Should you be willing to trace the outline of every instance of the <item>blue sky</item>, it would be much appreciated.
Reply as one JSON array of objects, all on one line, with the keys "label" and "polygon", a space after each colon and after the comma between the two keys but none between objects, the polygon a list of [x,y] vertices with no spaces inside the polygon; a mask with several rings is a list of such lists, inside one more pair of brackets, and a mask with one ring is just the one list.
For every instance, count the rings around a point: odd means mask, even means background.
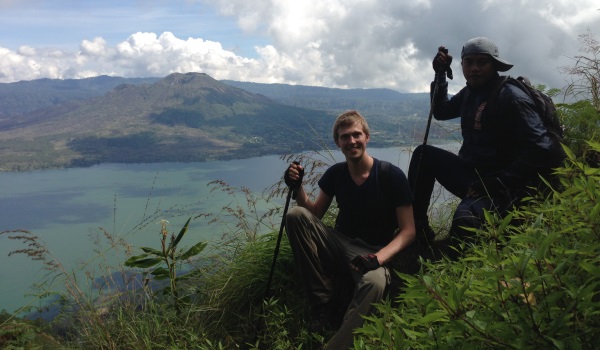
[{"label": "blue sky", "polygon": [[220,16],[213,7],[187,1],[125,1],[121,0],[93,1],[86,0],[82,1],[63,0],[43,1],[26,1],[18,5],[16,0],[0,7],[0,22],[3,26],[0,30],[0,46],[15,50],[24,45],[39,47],[77,48],[81,40],[102,37],[111,45],[117,44],[136,32],[148,32],[161,33],[168,30],[179,38],[198,37],[223,43],[230,49],[238,50],[245,55],[256,55],[252,47],[253,43],[266,43],[266,38],[256,35],[244,34],[237,25],[234,17]]},{"label": "blue sky", "polygon": [[165,76],[173,72],[199,71],[218,79],[225,79],[349,88],[385,87],[403,91],[427,91],[432,76],[431,59],[439,45],[446,45],[454,55],[455,81],[450,85],[455,91],[465,84],[459,66],[459,53],[463,43],[472,37],[487,36],[498,44],[501,56],[515,65],[510,75],[528,75],[534,82],[560,88],[566,83],[558,67],[572,64],[580,46],[577,36],[588,32],[600,37],[600,4],[595,0],[568,1],[564,0],[480,0],[307,0],[299,1],[277,0],[106,0],[0,0],[0,83],[43,78],[81,78],[103,74],[131,77],[148,76]]}]

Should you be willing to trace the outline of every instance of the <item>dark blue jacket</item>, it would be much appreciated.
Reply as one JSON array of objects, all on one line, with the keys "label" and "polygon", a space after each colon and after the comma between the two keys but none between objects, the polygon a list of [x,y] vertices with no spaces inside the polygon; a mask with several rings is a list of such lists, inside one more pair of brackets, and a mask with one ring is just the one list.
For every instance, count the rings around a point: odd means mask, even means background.
[{"label": "dark blue jacket", "polygon": [[505,84],[500,91],[494,112],[484,107],[501,76],[497,75],[486,86],[476,89],[468,85],[448,100],[447,83],[438,86],[433,113],[436,120],[445,120],[460,117],[463,140],[459,155],[466,163],[476,168],[484,176],[495,176],[506,186],[514,189],[532,185],[537,186],[540,182],[539,175],[550,178],[553,168],[560,166],[564,158],[564,153],[558,140],[547,130],[535,109],[535,105],[532,99],[518,87],[512,84]]}]

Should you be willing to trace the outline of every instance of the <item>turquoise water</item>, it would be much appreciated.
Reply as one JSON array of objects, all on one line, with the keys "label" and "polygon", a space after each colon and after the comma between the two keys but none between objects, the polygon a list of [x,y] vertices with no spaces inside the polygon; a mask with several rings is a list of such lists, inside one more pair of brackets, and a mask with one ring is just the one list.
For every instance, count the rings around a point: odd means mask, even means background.
[{"label": "turquoise water", "polygon": [[[78,278],[94,278],[85,274],[88,269],[98,272],[111,263],[124,261],[125,255],[114,252],[103,232],[107,232],[115,239],[121,239],[134,247],[147,246],[158,248],[161,219],[169,220],[168,230],[178,232],[188,217],[221,212],[221,208],[228,205],[244,205],[245,197],[220,191],[211,191],[210,181],[221,180],[236,188],[247,187],[256,197],[280,179],[288,164],[277,156],[267,156],[251,159],[197,163],[119,164],[106,164],[85,168],[37,171],[22,173],[0,173],[0,231],[23,229],[40,238],[63,268]],[[0,308],[12,312],[25,305],[39,305],[36,297],[29,294],[33,284],[43,279],[49,272],[38,262],[20,254],[8,256],[10,252],[24,247],[22,243],[8,239],[8,233],[0,236]],[[232,226],[209,224],[209,218],[199,217],[194,219],[182,244],[190,245],[199,241],[217,239]],[[409,155],[405,148],[369,149],[371,155],[389,161],[407,171]],[[282,199],[273,203],[264,203],[264,207],[284,203]],[[338,162],[342,157],[338,151],[333,155]],[[141,253],[134,249],[133,254]]]}]

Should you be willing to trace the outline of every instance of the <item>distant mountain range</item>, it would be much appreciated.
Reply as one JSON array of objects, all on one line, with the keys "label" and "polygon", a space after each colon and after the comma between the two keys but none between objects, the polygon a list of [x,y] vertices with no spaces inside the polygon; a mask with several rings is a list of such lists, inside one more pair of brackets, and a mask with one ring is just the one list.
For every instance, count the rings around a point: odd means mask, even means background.
[{"label": "distant mountain range", "polygon": [[375,147],[409,144],[415,144],[424,128],[428,112],[428,94],[405,94],[387,89],[336,89],[278,84],[263,84],[229,81],[218,81],[203,73],[175,74],[162,78],[143,78],[131,79],[105,76],[76,80],[58,80],[46,79],[0,84],[0,171],[15,171],[48,168],[83,166],[106,162],[185,162],[240,158],[272,154],[284,154],[325,147],[335,147],[331,138],[331,127],[336,115],[347,109],[357,109],[366,116],[373,131],[371,145]]}]

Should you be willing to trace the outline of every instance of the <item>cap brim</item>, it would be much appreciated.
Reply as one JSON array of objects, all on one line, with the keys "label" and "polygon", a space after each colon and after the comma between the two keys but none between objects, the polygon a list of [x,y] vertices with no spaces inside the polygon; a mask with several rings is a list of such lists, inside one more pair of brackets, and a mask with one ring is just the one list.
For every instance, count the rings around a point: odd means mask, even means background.
[{"label": "cap brim", "polygon": [[510,70],[513,66],[514,65],[504,60],[497,57],[492,56],[493,58],[496,62],[497,70],[501,72],[504,72]]}]

